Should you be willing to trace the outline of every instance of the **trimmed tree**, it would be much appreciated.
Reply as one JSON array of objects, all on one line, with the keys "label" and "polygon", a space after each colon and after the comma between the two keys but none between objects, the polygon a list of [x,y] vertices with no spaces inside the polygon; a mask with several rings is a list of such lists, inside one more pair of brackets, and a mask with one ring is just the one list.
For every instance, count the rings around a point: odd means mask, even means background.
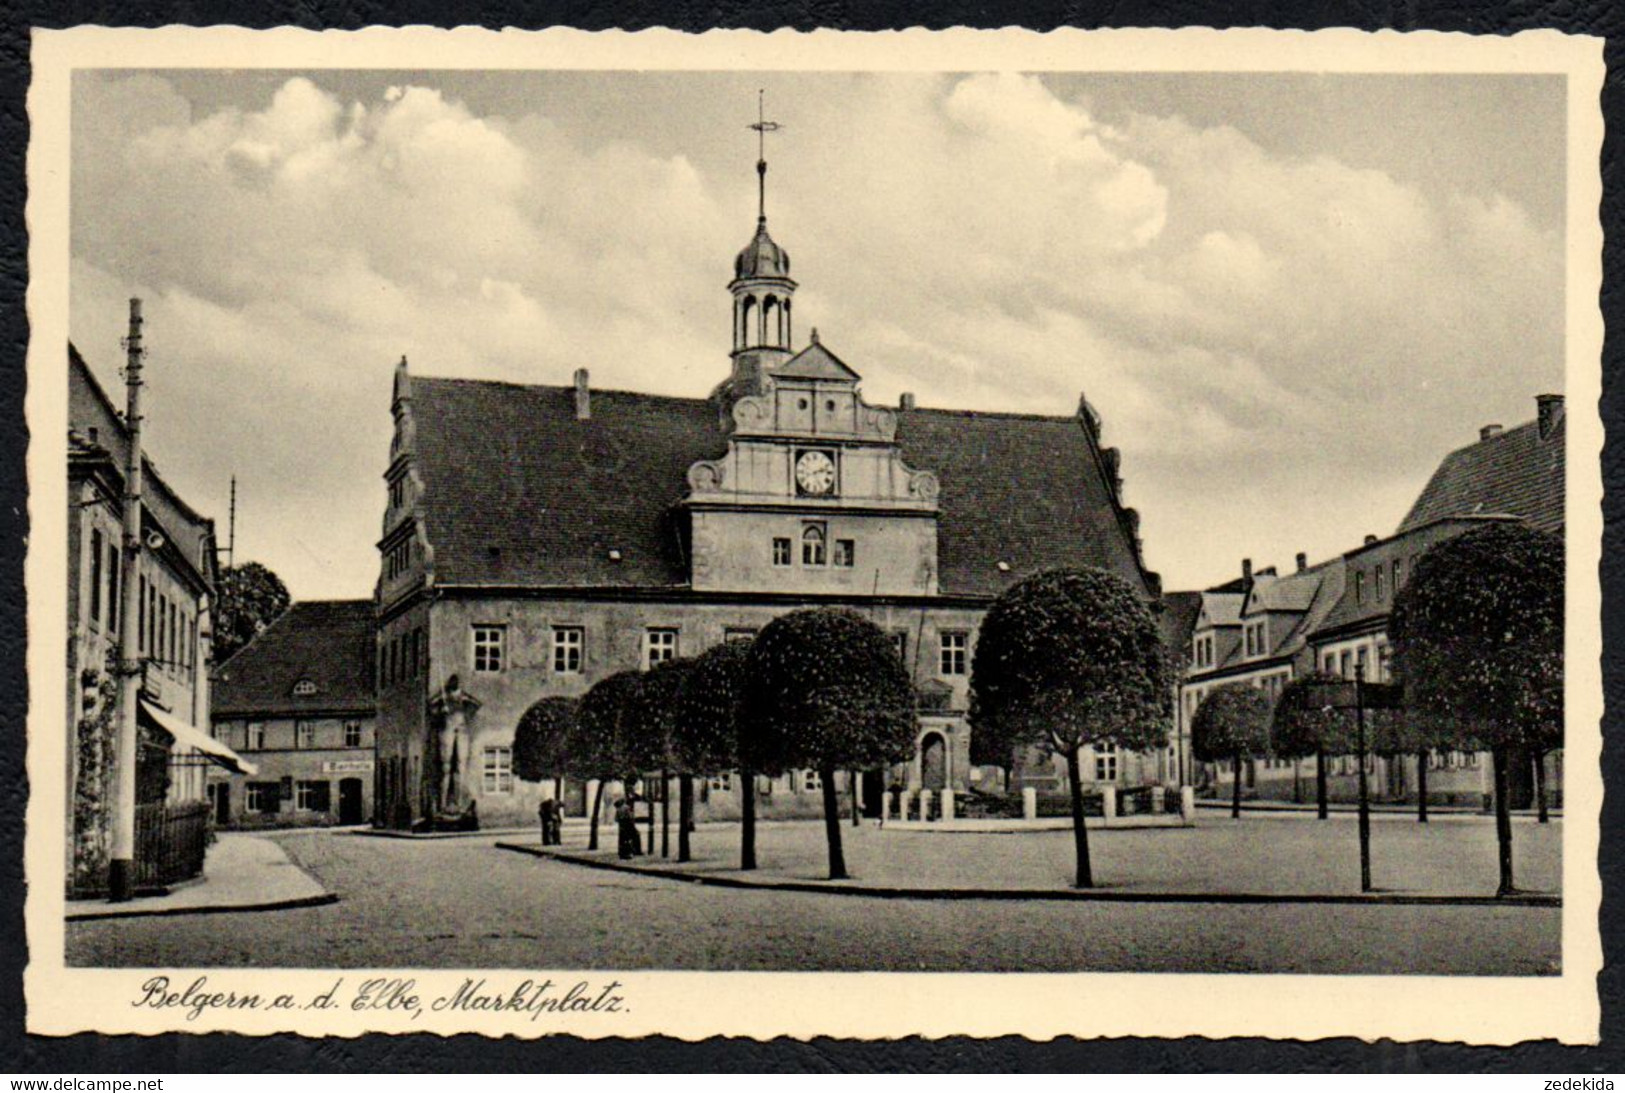
[{"label": "trimmed tree", "polygon": [[1112,743],[1124,750],[1141,751],[1166,744],[1172,706],[1173,669],[1154,618],[1140,595],[1123,580],[1100,570],[1056,571],[1031,576],[1001,594],[984,618],[972,665],[970,720],[976,734],[984,736],[982,754],[1011,755],[1016,747],[1035,746],[1050,756],[1063,755],[1067,766],[1076,853],[1076,887],[1093,886],[1084,815],[1079,753],[1083,747]]},{"label": "trimmed tree", "polygon": [[838,769],[870,767],[899,761],[912,750],[916,732],[915,691],[891,641],[873,622],[849,609],[820,608],[795,611],[774,620],[763,629],[751,646],[742,712],[751,747],[765,745],[797,764],[817,769],[821,781],[831,880],[846,878],[835,774]]},{"label": "trimmed tree", "polygon": [[629,670],[609,676],[595,684],[580,700],[576,711],[575,730],[568,742],[568,774],[584,780],[594,780],[598,783],[591,806],[588,850],[599,848],[599,822],[605,782],[618,779],[629,785],[636,775],[634,762],[626,746],[625,715],[639,685],[639,671]]},{"label": "trimmed tree", "polygon": [[[692,666],[691,659],[672,659],[658,664],[641,675],[637,690],[630,702],[627,717],[623,720],[628,751],[640,770],[658,771],[661,781],[662,826],[663,836],[662,857],[669,856],[669,808],[668,793],[670,771],[680,768],[675,749],[675,709],[677,697]],[[679,843],[687,836],[680,831]]]},{"label": "trimmed tree", "polygon": [[1322,672],[1313,672],[1288,681],[1275,704],[1269,731],[1269,750],[1276,756],[1291,759],[1315,758],[1316,764],[1316,794],[1318,819],[1328,819],[1327,756],[1347,753],[1353,749],[1351,719],[1346,712],[1332,707],[1314,705],[1310,702],[1311,688],[1342,682],[1338,677]]},{"label": "trimmed tree", "polygon": [[[749,642],[729,641],[712,648],[695,659],[675,700],[674,741],[678,764],[681,771],[679,861],[690,861],[689,828],[693,812],[692,777],[707,777],[740,767],[739,712],[749,656]],[[754,774],[741,770],[742,837],[741,869],[754,869]]]},{"label": "trimmed tree", "polygon": [[1272,713],[1270,698],[1260,689],[1247,684],[1236,683],[1222,686],[1209,693],[1198,708],[1192,723],[1192,749],[1197,758],[1205,762],[1231,761],[1233,772],[1232,818],[1240,817],[1242,759],[1268,754]]},{"label": "trimmed tree", "polygon": [[1422,556],[1396,598],[1389,622],[1394,676],[1403,686],[1407,706],[1448,723],[1456,746],[1488,748],[1492,754],[1500,879],[1497,895],[1514,894],[1508,775],[1511,755],[1537,751],[1550,741],[1560,741],[1563,721],[1564,549],[1560,538],[1521,525],[1498,523],[1479,528],[1435,546]]},{"label": "trimmed tree", "polygon": [[569,765],[568,750],[575,728],[577,699],[561,696],[549,696],[540,700],[527,709],[516,727],[513,746],[513,766],[515,777],[526,782],[539,783],[551,778],[556,780],[563,777]]},{"label": "trimmed tree", "polygon": [[216,586],[211,617],[212,627],[212,656],[216,664],[226,661],[289,608],[291,597],[283,581],[267,567],[256,561],[224,569],[220,574]]},{"label": "trimmed tree", "polygon": [[1428,760],[1434,749],[1450,745],[1451,723],[1435,715],[1417,709],[1393,709],[1389,710],[1368,711],[1367,718],[1373,730],[1373,751],[1389,757],[1414,756],[1417,767],[1418,823],[1428,823],[1427,795],[1429,791],[1427,782]]}]

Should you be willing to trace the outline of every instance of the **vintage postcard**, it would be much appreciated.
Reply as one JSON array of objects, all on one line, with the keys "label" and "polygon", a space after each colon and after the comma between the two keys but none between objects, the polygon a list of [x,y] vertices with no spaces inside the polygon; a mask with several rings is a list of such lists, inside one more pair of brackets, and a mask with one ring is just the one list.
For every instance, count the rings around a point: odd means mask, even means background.
[{"label": "vintage postcard", "polygon": [[497,1036],[1248,1036],[1595,1042],[1600,728],[1600,41],[1540,31],[1512,36],[1215,31],[632,34],[84,28],[35,34],[30,112],[28,1029],[33,1032],[471,1032]]}]

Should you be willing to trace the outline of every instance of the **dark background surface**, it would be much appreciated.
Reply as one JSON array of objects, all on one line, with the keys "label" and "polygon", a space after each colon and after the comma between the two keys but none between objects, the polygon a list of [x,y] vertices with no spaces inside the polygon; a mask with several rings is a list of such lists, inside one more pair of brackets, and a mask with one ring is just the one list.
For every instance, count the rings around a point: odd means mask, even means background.
[{"label": "dark background surface", "polygon": [[[545,5],[437,0],[403,2],[303,0],[106,0],[95,3],[23,3],[5,8],[0,36],[0,328],[5,382],[0,382],[0,580],[0,685],[0,922],[0,1072],[37,1076],[218,1071],[695,1071],[906,1072],[1048,1070],[1145,1073],[1199,1071],[1376,1072],[1380,1071],[1517,1072],[1557,1076],[1625,1072],[1625,1014],[1621,986],[1621,839],[1625,813],[1618,727],[1625,694],[1620,637],[1625,546],[1620,517],[1625,399],[1620,387],[1622,175],[1619,155],[1625,32],[1625,5],[1607,0],[1475,3],[1470,0],[1305,0],[1120,0],[983,3],[966,0],[856,4],[833,0],[713,1],[581,0]],[[42,1038],[25,1035],[22,971],[28,959],[23,931],[26,679],[23,568],[27,523],[25,385],[27,242],[24,217],[29,28],[86,25],[224,24],[349,29],[372,25],[618,28],[665,26],[692,31],[720,27],[876,30],[921,26],[1129,27],[1197,25],[1464,31],[1492,35],[1543,27],[1605,37],[1608,74],[1601,100],[1608,128],[1602,151],[1605,345],[1601,411],[1610,436],[1604,454],[1603,630],[1605,799],[1602,816],[1603,1045],[1594,1049],[1535,1043],[1502,1050],[1433,1043],[1138,1040],[1029,1042],[1018,1039],[883,1042],[713,1040],[694,1045],[664,1038],[596,1042],[557,1037],[539,1041],[417,1035],[336,1040],[218,1035]]]}]

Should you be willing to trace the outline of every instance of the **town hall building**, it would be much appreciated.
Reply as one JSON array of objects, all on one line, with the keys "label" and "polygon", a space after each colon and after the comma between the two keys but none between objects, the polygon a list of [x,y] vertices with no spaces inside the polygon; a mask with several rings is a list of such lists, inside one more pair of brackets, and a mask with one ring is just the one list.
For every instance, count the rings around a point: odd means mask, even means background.
[{"label": "town hall building", "polygon": [[[529,819],[550,787],[516,781],[512,749],[515,727],[529,706],[549,695],[579,696],[601,678],[753,635],[780,613],[832,604],[858,610],[892,636],[922,695],[915,755],[894,770],[865,773],[857,791],[872,807],[886,785],[965,792],[994,778],[969,762],[968,683],[979,623],[994,598],[1024,577],[1055,567],[1099,567],[1124,579],[1152,602],[1160,595],[1158,577],[1144,568],[1136,512],[1122,503],[1118,451],[1101,446],[1101,418],[1082,397],[1073,414],[1052,416],[922,408],[907,394],[893,407],[864,401],[858,371],[814,330],[800,338],[789,255],[769,234],[761,206],[754,235],[734,261],[729,366],[711,396],[682,398],[592,388],[585,368],[561,386],[430,378],[398,365],[391,406],[394,420],[377,588],[376,822],[399,829],[474,804],[482,824]],[[815,814],[822,808],[816,771],[796,771],[761,784],[765,815]],[[703,786],[700,816],[735,815],[738,779],[722,777]],[[1112,757],[1083,767],[1112,782],[1121,768]],[[580,811],[583,786],[567,790],[566,809]]]}]

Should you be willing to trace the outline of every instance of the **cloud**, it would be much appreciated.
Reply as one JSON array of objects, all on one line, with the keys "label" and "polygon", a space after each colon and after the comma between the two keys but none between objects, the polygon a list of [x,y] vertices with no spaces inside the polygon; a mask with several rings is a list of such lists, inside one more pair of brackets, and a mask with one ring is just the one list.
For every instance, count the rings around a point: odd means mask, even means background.
[{"label": "cloud", "polygon": [[[1425,190],[1359,164],[1266,149],[1237,128],[1141,114],[1107,124],[1033,75],[840,75],[797,100],[799,139],[817,146],[775,161],[769,197],[772,231],[795,257],[800,335],[811,325],[860,370],[875,401],[912,389],[924,404],[1070,414],[1084,390],[1104,415],[1153,557],[1176,582],[1208,579],[1213,565],[1192,515],[1264,525],[1303,508],[1270,496],[1319,496],[1335,481],[1353,505],[1392,504],[1477,423],[1461,405],[1522,405],[1535,388],[1561,389],[1562,241],[1495,192]],[[727,370],[728,260],[749,235],[754,178],[695,139],[676,152],[612,127],[575,129],[551,97],[506,115],[474,108],[420,79],[395,81],[350,101],[315,77],[289,79],[262,101],[198,110],[161,77],[81,74],[75,85],[73,180],[73,332],[94,365],[111,367],[126,295],[147,298],[150,339],[175,379],[154,379],[160,456],[211,505],[232,468],[262,476],[256,526],[265,555],[301,596],[365,594],[375,572],[390,367],[404,352],[419,372],[555,384],[586,365],[596,385],[703,395]],[[700,128],[715,96],[699,78],[659,107],[672,126]],[[1243,534],[1231,528],[1208,537],[1227,555]]]}]

